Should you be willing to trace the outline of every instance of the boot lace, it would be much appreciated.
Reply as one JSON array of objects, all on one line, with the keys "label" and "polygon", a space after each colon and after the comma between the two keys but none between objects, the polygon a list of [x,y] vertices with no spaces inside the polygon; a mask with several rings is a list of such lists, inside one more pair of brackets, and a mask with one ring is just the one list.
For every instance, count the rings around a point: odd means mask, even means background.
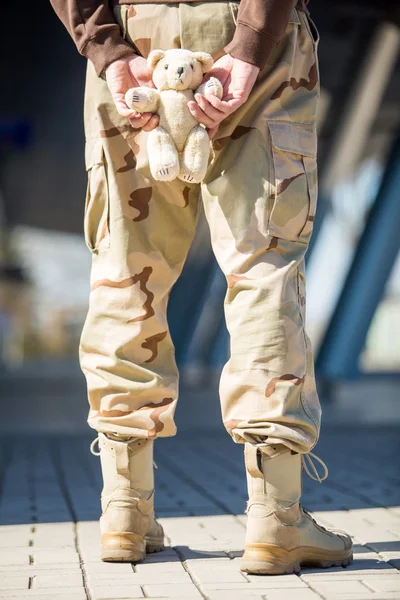
[{"label": "boot lace", "polygon": [[[301,462],[304,469],[307,474],[311,479],[320,483],[325,480],[328,476],[328,470],[327,466],[322,459],[313,453],[309,452],[310,453],[302,454],[301,458]],[[317,461],[324,469],[324,473],[321,478],[316,467],[313,461],[313,459]],[[310,472],[309,467],[312,469],[312,473]]]},{"label": "boot lace", "polygon": [[[99,449],[97,452],[95,449],[96,447],[96,443],[98,446],[99,441],[99,437],[97,437],[91,442],[90,447],[90,452],[95,456],[100,456],[101,453]],[[153,461],[153,465],[157,470],[158,468],[158,467],[154,460]]]},{"label": "boot lace", "polygon": [[99,440],[99,437],[96,437],[92,442],[90,445],[90,452],[95,456],[100,456],[100,450],[98,451],[95,450],[96,444],[98,444]]},{"label": "boot lace", "polygon": [[313,518],[309,511],[305,509],[302,505],[300,505],[303,512],[303,513],[307,515],[309,519],[313,522],[316,527],[322,531],[332,535],[332,532],[328,529],[324,527],[324,526],[317,522],[315,518]]},{"label": "boot lace", "polygon": [[[303,454],[301,458],[302,465],[305,471],[310,478],[321,483],[328,477],[328,470],[327,466],[322,459],[310,451],[309,453]],[[308,511],[300,504],[302,510],[314,524],[320,530],[325,533],[329,533],[331,535],[330,531],[316,521]],[[319,476],[317,469],[313,461],[313,459],[317,461],[324,468],[324,473],[322,477]],[[309,471],[308,465],[312,468],[313,474]]]}]

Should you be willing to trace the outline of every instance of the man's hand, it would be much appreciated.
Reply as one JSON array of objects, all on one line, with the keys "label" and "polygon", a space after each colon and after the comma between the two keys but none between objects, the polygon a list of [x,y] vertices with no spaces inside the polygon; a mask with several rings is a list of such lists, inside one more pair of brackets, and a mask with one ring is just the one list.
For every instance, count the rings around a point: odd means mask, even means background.
[{"label": "man's hand", "polygon": [[215,135],[221,122],[229,115],[239,108],[247,99],[253,87],[259,72],[259,68],[246,62],[242,61],[227,54],[216,61],[211,69],[204,78],[203,82],[207,81],[210,77],[214,76],[220,80],[223,86],[223,96],[221,100],[214,96],[208,96],[207,98],[201,94],[195,94],[195,101],[188,102],[188,107],[192,115],[201,123],[207,127],[210,138]]},{"label": "man's hand", "polygon": [[158,125],[159,117],[151,113],[139,113],[128,107],[125,101],[125,94],[130,88],[144,86],[151,87],[155,87],[152,81],[152,71],[143,57],[133,54],[133,55],[117,60],[110,64],[106,70],[106,80],[117,110],[120,115],[129,119],[133,128],[142,128],[146,131],[150,131]]}]

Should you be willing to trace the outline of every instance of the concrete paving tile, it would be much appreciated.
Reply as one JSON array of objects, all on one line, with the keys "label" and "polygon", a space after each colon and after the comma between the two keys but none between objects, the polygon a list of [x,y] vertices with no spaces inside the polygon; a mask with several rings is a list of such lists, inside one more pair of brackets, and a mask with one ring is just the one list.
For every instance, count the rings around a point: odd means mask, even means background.
[{"label": "concrete paving tile", "polygon": [[19,566],[15,565],[7,566],[0,566],[0,579],[3,574],[16,574],[32,576],[36,574],[58,573],[59,574],[71,574],[80,573],[81,571],[79,563],[67,564],[59,563],[54,565],[50,564],[30,564]]},{"label": "concrete paving tile", "polygon": [[15,599],[14,598],[18,597],[22,594],[28,597],[32,597],[36,600],[38,596],[46,599],[47,600],[53,600],[53,598],[57,598],[60,596],[68,596],[68,600],[86,600],[86,593],[83,587],[55,588],[35,589],[31,589],[25,592],[21,592],[21,590],[9,590],[0,597],[1,599],[4,596]]},{"label": "concrete paving tile", "polygon": [[190,572],[196,580],[202,584],[209,583],[219,582],[220,583],[226,582],[234,584],[236,583],[243,584],[247,585],[247,581],[243,575],[240,571],[226,571],[210,570],[206,570],[203,568],[197,568],[192,566],[190,569]]},{"label": "concrete paving tile", "polygon": [[391,573],[395,574],[396,570],[384,560],[369,559],[355,560],[348,566],[344,568],[342,567],[333,567],[326,569],[305,568],[302,572],[303,575],[317,575],[323,573],[333,573],[350,574],[354,572],[380,572]]},{"label": "concrete paving tile", "polygon": [[383,576],[383,571],[381,570],[349,571],[343,570],[339,572],[335,572],[331,571],[327,573],[325,569],[318,573],[314,573],[310,575],[304,574],[300,575],[302,580],[312,585],[314,581],[329,581],[334,580],[349,581],[359,581],[368,578],[373,578],[374,576],[385,577],[393,577],[397,576],[399,572],[393,568],[393,571],[385,571]]},{"label": "concrete paving tile", "polygon": [[40,574],[35,576],[33,583],[33,587],[39,589],[43,588],[70,587],[79,586],[83,585],[83,579],[82,574],[58,574]]},{"label": "concrete paving tile", "polygon": [[259,575],[246,575],[246,577],[250,582],[252,587],[256,587],[260,589],[264,589],[299,588],[307,588],[307,584],[303,581],[297,575],[293,575],[282,575],[274,577],[271,577]]},{"label": "concrete paving tile", "polygon": [[400,573],[399,577],[381,578],[379,577],[362,580],[362,581],[367,587],[372,589],[377,592],[400,592]]},{"label": "concrete paving tile", "polygon": [[[321,600],[321,597],[311,589],[296,589],[295,594],[295,600]],[[288,600],[288,590],[282,589],[272,589],[267,591],[263,596],[266,600]],[[292,592],[289,593],[292,594]]]},{"label": "concrete paving tile", "polygon": [[87,579],[90,584],[95,585],[99,582],[103,584],[107,585],[107,582],[115,584],[115,583],[120,582],[124,585],[132,584],[137,585],[153,584],[155,581],[159,584],[180,584],[187,583],[191,585],[192,581],[188,573],[183,569],[178,572],[159,571],[152,574],[136,573],[115,575],[109,574],[103,574],[87,575]]},{"label": "concrete paving tile", "polygon": [[12,589],[13,590],[28,590],[29,586],[29,577],[24,576],[6,577],[0,579],[0,591],[8,590]]},{"label": "concrete paving tile", "polygon": [[244,550],[242,549],[240,550],[229,550],[228,549],[227,554],[230,559],[240,558],[243,556]]},{"label": "concrete paving tile", "polygon": [[9,566],[29,565],[30,563],[29,555],[32,554],[32,548],[22,549],[17,548],[7,552],[0,551],[0,566]]},{"label": "concrete paving tile", "polygon": [[30,533],[19,535],[21,534],[9,534],[3,535],[3,531],[0,537],[0,551],[4,549],[18,548],[21,547],[25,548],[29,546],[29,542],[32,538],[32,535]]},{"label": "concrete paving tile", "polygon": [[134,585],[89,585],[89,591],[93,600],[116,599],[126,599],[143,598],[144,596],[143,592],[140,586]]},{"label": "concrete paving tile", "polygon": [[1,525],[2,534],[7,535],[22,535],[24,534],[29,535],[32,533],[32,529],[36,526],[28,522],[23,524],[19,524]]},{"label": "concrete paving tile", "polygon": [[148,564],[163,564],[180,563],[181,561],[178,555],[177,554],[169,556],[163,556],[162,553],[154,553],[156,554],[151,554],[146,556],[145,562]]},{"label": "concrete paving tile", "polygon": [[263,600],[265,596],[258,590],[251,589],[245,592],[241,591],[236,592],[232,590],[211,590],[207,591],[207,598],[210,600]]},{"label": "concrete paving tile", "polygon": [[372,553],[370,548],[367,548],[367,547],[360,544],[357,544],[353,542],[353,555],[356,556],[356,555],[361,557],[361,555],[366,554],[370,554]]},{"label": "concrete paving tile", "polygon": [[81,592],[76,591],[72,591],[73,597],[68,592],[64,595],[46,595],[38,594],[40,595],[34,594],[30,591],[27,595],[17,595],[19,596],[1,595],[0,593],[0,600],[30,600],[32,597],[36,600],[87,600],[87,596],[85,590]]},{"label": "concrete paving tile", "polygon": [[384,550],[380,549],[379,552],[380,557],[384,559],[385,560],[400,559],[400,550]]},{"label": "concrete paving tile", "polygon": [[121,576],[129,575],[133,573],[132,565],[128,563],[114,563],[100,562],[88,563],[84,562],[83,565],[86,573],[93,575],[100,574]]},{"label": "concrete paving tile", "polygon": [[194,584],[176,584],[178,585],[170,584],[161,585],[155,584],[144,585],[143,587],[146,597],[156,597],[179,598],[200,598],[202,597],[199,591]]},{"label": "concrete paving tile", "polygon": [[172,562],[168,562],[150,563],[146,562],[135,565],[135,572],[139,574],[155,576],[159,573],[169,572],[174,573],[179,573],[185,570],[182,563],[179,561],[174,561]]},{"label": "concrete paving tile", "polygon": [[[354,574],[350,577],[345,577],[339,574],[334,576],[328,576],[324,577],[322,573],[320,577],[308,580],[307,578],[301,577],[302,580],[309,586],[313,587],[315,581],[322,582],[342,581],[340,582],[354,581],[373,582],[377,578],[382,578],[382,574],[376,573],[371,575],[358,575]],[[396,580],[396,577],[390,576],[384,579]]]},{"label": "concrete paving tile", "polygon": [[[388,592],[378,593],[370,595],[366,595],[364,592],[360,593],[356,593],[346,594],[341,593],[338,595],[333,592],[325,596],[325,600],[399,600],[399,596],[398,592]],[[317,597],[320,598],[320,596]]]},{"label": "concrete paving tile", "polygon": [[391,525],[398,526],[400,523],[400,515],[390,511],[386,508],[380,507],[370,508],[364,509],[358,509],[357,512],[358,518],[364,521],[367,526],[372,525],[376,525],[383,526]]},{"label": "concrete paving tile", "polygon": [[359,581],[339,581],[333,580],[329,582],[315,581],[314,580],[312,588],[325,597],[332,595],[338,596],[343,595],[356,594],[356,593],[360,594],[364,593],[366,599],[370,597],[373,593],[370,589],[365,586]]},{"label": "concrete paving tile", "polygon": [[224,559],[228,558],[227,553],[221,550],[212,550],[208,547],[201,548],[196,544],[195,550],[187,546],[176,546],[176,550],[182,560],[213,559],[217,559],[219,558]]},{"label": "concrete paving tile", "polygon": [[[208,591],[217,590],[223,590],[242,591],[245,593],[249,590],[256,590],[260,593],[267,593],[268,590],[273,589],[297,590],[304,590],[310,589],[304,582],[300,582],[300,585],[279,585],[279,577],[264,577],[263,580],[255,584],[247,582],[241,583],[237,582],[233,583],[225,582],[221,581],[221,582],[204,583],[200,584],[200,588],[208,594]],[[286,593],[295,593],[289,591]],[[276,580],[271,582],[270,579]]]},{"label": "concrete paving tile", "polygon": [[225,555],[224,557],[200,559],[190,559],[185,561],[185,563],[190,570],[191,567],[206,570],[224,571],[239,570],[239,561],[235,561],[230,559]]},{"label": "concrete paving tile", "polygon": [[386,559],[390,561],[390,565],[397,569],[398,570],[400,570],[400,558],[392,558],[388,557],[390,558]]},{"label": "concrete paving tile", "polygon": [[34,559],[34,563],[43,565],[50,564],[57,564],[70,563],[68,564],[79,563],[79,557],[75,550],[68,548],[62,549],[46,550],[38,551],[32,547],[31,552]]}]

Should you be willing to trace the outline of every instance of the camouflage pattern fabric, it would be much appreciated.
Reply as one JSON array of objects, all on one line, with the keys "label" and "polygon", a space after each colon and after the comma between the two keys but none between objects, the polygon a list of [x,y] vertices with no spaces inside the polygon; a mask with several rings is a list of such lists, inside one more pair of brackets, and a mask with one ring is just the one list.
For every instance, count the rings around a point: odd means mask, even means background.
[{"label": "camouflage pattern fabric", "polygon": [[[175,435],[174,412],[178,395],[178,375],[165,313],[170,290],[181,272],[194,234],[199,204],[202,200],[216,257],[227,279],[225,314],[231,338],[231,356],[222,373],[220,389],[224,425],[236,442],[283,443],[296,451],[307,452],[316,444],[320,425],[320,408],[314,380],[312,351],[305,330],[305,290],[304,257],[312,231],[317,199],[316,141],[315,119],[319,90],[315,32],[305,14],[294,10],[284,38],[271,56],[245,105],[223,122],[213,143],[214,155],[203,184],[187,184],[178,179],[168,184],[151,179],[146,152],[146,132],[134,130],[115,110],[106,82],[97,77],[90,62],[88,68],[85,101],[86,163],[89,181],[85,212],[85,237],[93,256],[90,305],[80,347],[81,365],[87,379],[90,406],[89,425],[99,431],[154,438]],[[125,37],[146,57],[152,49],[184,48],[210,52],[216,60],[234,34],[238,2],[207,3],[147,4],[117,6],[114,11]]]}]

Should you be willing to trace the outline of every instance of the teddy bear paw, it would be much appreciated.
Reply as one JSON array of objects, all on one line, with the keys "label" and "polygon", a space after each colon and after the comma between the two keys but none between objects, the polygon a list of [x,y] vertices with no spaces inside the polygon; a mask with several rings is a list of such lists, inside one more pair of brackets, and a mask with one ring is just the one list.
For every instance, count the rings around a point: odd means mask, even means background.
[{"label": "teddy bear paw", "polygon": [[181,178],[183,181],[191,183],[194,182],[195,178],[193,174],[187,173],[186,174],[182,174]]},{"label": "teddy bear paw", "polygon": [[197,173],[193,171],[189,170],[182,170],[179,174],[179,179],[188,183],[200,183],[203,179],[205,174],[201,173]]},{"label": "teddy bear paw", "polygon": [[146,94],[138,88],[131,88],[126,92],[125,96],[125,100],[128,107],[135,110],[139,112],[143,111],[148,101]]},{"label": "teddy bear paw", "polygon": [[175,179],[178,175],[179,171],[179,167],[175,164],[168,165],[158,166],[152,168],[152,174],[154,179],[158,181],[171,181]]},{"label": "teddy bear paw", "polygon": [[223,87],[221,83],[217,78],[213,77],[211,77],[205,84],[205,90],[204,92],[206,97],[210,95],[216,96],[220,99],[222,98],[223,92]]}]

